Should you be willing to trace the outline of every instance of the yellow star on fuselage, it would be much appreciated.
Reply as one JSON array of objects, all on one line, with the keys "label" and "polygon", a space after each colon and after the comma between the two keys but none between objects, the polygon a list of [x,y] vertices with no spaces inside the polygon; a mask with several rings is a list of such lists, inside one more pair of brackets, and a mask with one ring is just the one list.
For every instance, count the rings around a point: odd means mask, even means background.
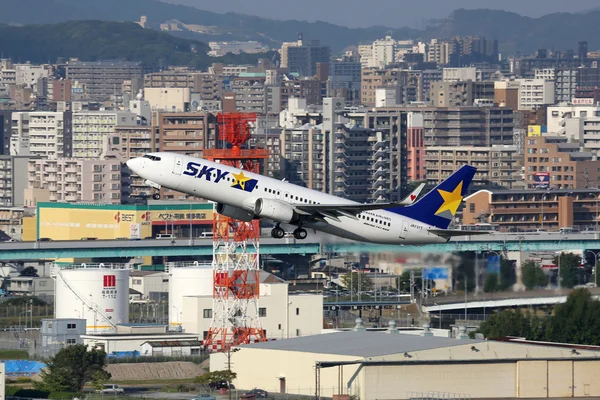
[{"label": "yellow star on fuselage", "polygon": [[461,181],[454,190],[450,192],[439,189],[438,190],[444,201],[444,202],[440,207],[435,214],[437,215],[445,211],[450,211],[452,215],[455,215],[460,204],[463,198],[462,193],[462,188],[463,182]]},{"label": "yellow star on fuselage", "polygon": [[241,170],[239,174],[232,174],[235,179],[234,183],[233,183],[232,187],[239,186],[243,190],[245,190],[245,183],[251,179],[245,176]]}]

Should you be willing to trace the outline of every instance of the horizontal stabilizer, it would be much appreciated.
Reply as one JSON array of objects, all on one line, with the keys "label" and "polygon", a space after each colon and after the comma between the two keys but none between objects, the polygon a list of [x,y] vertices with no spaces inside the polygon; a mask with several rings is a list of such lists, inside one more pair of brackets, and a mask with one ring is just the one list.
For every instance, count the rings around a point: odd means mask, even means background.
[{"label": "horizontal stabilizer", "polygon": [[433,229],[429,229],[428,232],[439,236],[445,238],[464,236],[485,235],[495,233],[492,231],[473,231],[455,230]]}]

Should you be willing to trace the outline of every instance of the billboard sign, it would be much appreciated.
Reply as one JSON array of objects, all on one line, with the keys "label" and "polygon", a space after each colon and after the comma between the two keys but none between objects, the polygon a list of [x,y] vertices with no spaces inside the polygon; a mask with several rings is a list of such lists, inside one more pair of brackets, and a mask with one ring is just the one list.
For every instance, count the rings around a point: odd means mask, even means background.
[{"label": "billboard sign", "polygon": [[539,172],[534,174],[534,187],[537,188],[546,189],[549,187],[550,179],[550,174],[547,172]]},{"label": "billboard sign", "polygon": [[594,99],[592,98],[572,98],[572,102],[570,102],[574,105],[594,105]]},{"label": "billboard sign", "polygon": [[447,267],[428,267],[423,270],[423,278],[429,280],[447,279],[449,278],[449,274],[448,269]]},{"label": "billboard sign", "polygon": [[490,254],[487,259],[487,272],[491,274],[499,274],[500,270],[500,258],[498,255],[494,254]]},{"label": "billboard sign", "polygon": [[141,239],[140,228],[140,224],[136,223],[131,223],[130,226],[130,239]]}]

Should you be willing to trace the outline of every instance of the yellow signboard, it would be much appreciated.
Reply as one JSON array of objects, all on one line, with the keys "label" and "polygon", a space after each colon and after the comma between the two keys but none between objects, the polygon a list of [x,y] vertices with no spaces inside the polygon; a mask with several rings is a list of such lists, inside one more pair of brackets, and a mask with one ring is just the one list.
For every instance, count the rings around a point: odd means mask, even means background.
[{"label": "yellow signboard", "polygon": [[528,136],[541,136],[541,132],[542,130],[540,125],[529,125],[528,128]]}]

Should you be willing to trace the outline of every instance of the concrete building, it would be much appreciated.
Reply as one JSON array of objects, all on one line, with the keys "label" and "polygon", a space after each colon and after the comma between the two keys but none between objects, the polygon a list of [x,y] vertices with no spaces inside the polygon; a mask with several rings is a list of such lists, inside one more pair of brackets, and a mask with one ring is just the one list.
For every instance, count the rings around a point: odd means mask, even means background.
[{"label": "concrete building", "polygon": [[117,160],[90,160],[60,159],[50,160],[41,159],[37,160],[29,160],[27,169],[28,175],[28,188],[48,190],[50,202],[90,202],[116,204],[121,204],[121,162]]},{"label": "concrete building", "polygon": [[54,112],[37,111],[33,112],[12,112],[12,121],[11,154],[16,155],[25,155],[29,154],[43,157],[51,159],[59,157],[67,157],[71,155],[72,147],[72,116],[71,112]]},{"label": "concrete building", "polygon": [[463,67],[459,68],[442,68],[442,82],[448,82],[473,81],[477,81],[477,68],[473,67]]},{"label": "concrete building", "polygon": [[[159,145],[158,150],[166,152],[175,152],[194,157],[202,157],[204,149],[209,148],[216,148],[217,128],[216,118],[213,114],[201,112],[175,113],[164,112],[159,112],[157,118],[158,132],[157,141]],[[188,200],[193,197],[181,193],[162,188],[161,195],[164,199],[177,200]]]},{"label": "concrete building", "polygon": [[519,91],[519,110],[529,110],[541,107],[545,105],[550,105],[554,104],[554,99],[555,93],[554,82],[548,81],[541,79],[524,79],[519,80],[520,84]]},{"label": "concrete building", "polygon": [[136,113],[127,111],[75,111],[72,116],[73,146],[72,157],[79,158],[98,158],[102,156],[109,136],[114,133],[116,126],[136,126],[138,119]]},{"label": "concrete building", "polygon": [[424,136],[423,119],[422,114],[412,112],[407,114],[407,177],[409,181],[420,181],[425,179],[426,175],[426,170],[425,165],[426,155],[424,143]]},{"label": "concrete building", "polygon": [[202,341],[196,340],[158,340],[156,341],[147,341],[142,344],[140,354],[143,356],[154,357],[158,356],[167,357],[180,357],[200,355],[203,347]]},{"label": "concrete building", "polygon": [[426,53],[425,62],[434,62],[440,65],[446,65],[450,63],[450,57],[454,50],[454,43],[450,41],[445,41],[437,39],[431,39],[430,43],[427,44],[426,49]]},{"label": "concrete building", "polygon": [[407,111],[421,112],[423,114],[425,146],[478,146],[513,145],[514,114],[513,110],[507,107],[450,107],[438,108],[424,107],[422,108],[406,108]]},{"label": "concrete building", "polygon": [[[297,394],[347,398],[351,396],[362,399],[396,399],[429,398],[434,392],[436,397],[473,398],[582,397],[600,395],[600,388],[592,371],[600,366],[600,362],[596,356],[598,349],[574,345],[519,341],[521,342],[445,338],[432,336],[420,336],[397,333],[358,331],[349,331],[238,346],[239,351],[231,355],[231,362],[235,364],[237,377],[233,382],[236,387],[254,387],[258,381],[261,388],[271,393]],[[228,354],[216,353],[211,355],[210,368],[214,370],[226,369]],[[261,360],[261,368],[256,368],[256,360]]]},{"label": "concrete building", "polygon": [[187,112],[191,111],[191,89],[186,87],[177,88],[171,87],[167,87],[163,88],[145,88],[144,93],[145,99],[149,102],[152,110],[155,111],[178,112]]},{"label": "concrete building", "polygon": [[11,155],[11,146],[12,124],[12,112],[0,110],[0,155]]},{"label": "concrete building", "polygon": [[143,68],[141,62],[119,61],[96,61],[92,62],[70,61],[67,66],[66,71],[66,78],[81,83],[85,88],[85,98],[89,100],[102,101],[112,100],[117,103],[122,103],[122,86],[124,81],[143,77]]},{"label": "concrete building", "polygon": [[147,299],[158,302],[162,300],[166,301],[169,288],[169,273],[152,271],[131,271],[129,275],[129,288],[137,291],[142,294],[142,299]]},{"label": "concrete building", "polygon": [[583,151],[578,143],[568,143],[566,137],[542,136],[534,137],[530,136],[525,139],[525,157],[524,161],[525,179],[527,188],[576,189],[597,187],[600,180],[600,161],[590,152]]},{"label": "concrete building", "polygon": [[301,76],[311,77],[315,75],[317,71],[317,63],[328,63],[331,55],[330,47],[321,45],[318,40],[303,41],[301,34],[296,45],[288,46],[283,45],[281,49],[282,59],[282,68],[286,68],[291,73],[297,73]]},{"label": "concrete building", "polygon": [[397,88],[406,86],[408,79],[408,72],[406,71],[395,69],[363,69],[361,77],[361,104],[368,106],[380,106],[376,104],[376,92],[377,88],[388,87]]},{"label": "concrete building", "polygon": [[218,57],[231,53],[234,54],[247,53],[251,54],[258,53],[264,53],[269,51],[268,47],[256,41],[241,41],[219,42],[213,41],[208,43],[211,50],[208,53],[209,56]]},{"label": "concrete building", "polygon": [[450,146],[446,147],[430,146],[425,149],[425,167],[428,185],[434,187],[461,167],[466,164],[474,166],[477,170],[469,190],[473,192],[484,189],[492,189],[496,188],[515,189],[524,187],[523,176],[523,156],[519,154],[516,146],[475,147],[469,146]]},{"label": "concrete building", "polygon": [[[567,135],[567,123],[572,119],[585,119],[593,117],[600,117],[600,106],[595,104],[592,98],[584,98],[582,99],[574,99],[576,103],[562,103],[556,106],[549,106],[547,110],[547,130],[549,134],[565,136]],[[573,127],[577,127],[580,123],[578,120]],[[579,135],[571,135],[570,136],[575,138]]]},{"label": "concrete building", "polygon": [[85,335],[86,331],[86,319],[42,319],[40,333],[41,343],[41,347],[45,349],[51,349],[50,354],[55,354],[59,350],[69,345],[78,344],[83,344],[82,335]]},{"label": "concrete building", "polygon": [[[261,326],[268,339],[280,339],[292,337],[315,335],[320,335],[323,325],[322,309],[323,305],[323,297],[319,294],[296,294],[288,293],[288,284],[273,275],[261,271],[260,297],[258,304],[259,310],[255,309],[253,304],[249,304],[248,314],[259,312]],[[206,296],[183,296],[181,315],[182,327],[186,333],[198,334],[205,337],[210,327],[212,319],[213,297]]]},{"label": "concrete building", "polygon": [[314,190],[325,192],[327,187],[327,156],[328,152],[327,137],[323,132],[321,123],[316,125],[308,122],[304,124],[290,129],[283,129],[280,138],[280,147],[283,160],[281,167],[281,176],[291,183],[310,188]]},{"label": "concrete building", "polygon": [[52,95],[51,99],[55,102],[71,102],[72,83],[70,79],[63,79],[59,80],[54,80],[51,82],[52,90]]},{"label": "concrete building", "polygon": [[586,228],[597,229],[600,218],[600,189],[579,189],[529,190],[504,190],[482,191],[465,198],[465,206],[463,210],[463,224],[488,223],[498,225],[500,230],[505,232],[534,231],[541,229],[548,231],[557,231],[561,228],[568,227],[582,230]]},{"label": "concrete building", "polygon": [[334,97],[340,92],[344,93],[344,97],[348,103],[359,103],[361,91],[361,62],[355,58],[345,57],[340,59],[332,60],[329,65],[329,76],[327,84],[327,96]]},{"label": "concrete building", "polygon": [[502,106],[510,108],[514,110],[519,110],[519,94],[520,82],[512,80],[505,80],[503,81],[498,81],[494,82],[494,103],[499,106]]},{"label": "concrete building", "polygon": [[481,82],[468,80],[470,81],[448,81],[436,82],[430,86],[431,93],[430,97],[432,106],[440,107],[450,107],[473,106],[476,99],[494,100],[494,82],[489,81]]},{"label": "concrete building", "polygon": [[12,295],[21,296],[27,296],[50,297],[54,295],[55,288],[53,279],[49,277],[29,277],[20,276],[11,278],[5,290]]},{"label": "concrete building", "polygon": [[24,156],[0,156],[0,205],[5,206],[16,206],[21,207],[26,205],[24,190],[28,187],[27,180],[27,174],[28,164],[30,160],[34,160],[40,157]]}]

